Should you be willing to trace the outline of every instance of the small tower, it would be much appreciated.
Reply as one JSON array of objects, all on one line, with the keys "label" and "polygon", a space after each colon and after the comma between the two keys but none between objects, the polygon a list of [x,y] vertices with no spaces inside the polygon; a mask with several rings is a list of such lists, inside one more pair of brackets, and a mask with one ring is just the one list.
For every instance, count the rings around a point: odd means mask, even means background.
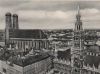
[{"label": "small tower", "polygon": [[9,13],[6,13],[5,18],[6,25],[5,30],[5,44],[8,44],[9,42],[9,29],[12,29],[13,28],[12,23],[12,17],[11,13],[7,12]]},{"label": "small tower", "polygon": [[13,14],[12,18],[13,16],[12,20],[13,18],[13,29],[18,29],[19,28],[18,21],[18,15],[17,14]]}]

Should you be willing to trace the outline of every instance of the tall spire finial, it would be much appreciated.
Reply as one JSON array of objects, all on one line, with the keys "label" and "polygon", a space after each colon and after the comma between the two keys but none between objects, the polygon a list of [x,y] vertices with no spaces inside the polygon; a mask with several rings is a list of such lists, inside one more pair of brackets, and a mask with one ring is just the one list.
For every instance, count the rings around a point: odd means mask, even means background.
[{"label": "tall spire finial", "polygon": [[78,4],[77,11],[76,19],[79,21],[81,17],[80,12],[80,6]]},{"label": "tall spire finial", "polygon": [[82,30],[82,24],[80,12],[80,6],[78,4],[77,8],[76,21],[75,26],[75,30],[78,31]]},{"label": "tall spire finial", "polygon": [[80,14],[80,5],[78,5],[78,14]]}]

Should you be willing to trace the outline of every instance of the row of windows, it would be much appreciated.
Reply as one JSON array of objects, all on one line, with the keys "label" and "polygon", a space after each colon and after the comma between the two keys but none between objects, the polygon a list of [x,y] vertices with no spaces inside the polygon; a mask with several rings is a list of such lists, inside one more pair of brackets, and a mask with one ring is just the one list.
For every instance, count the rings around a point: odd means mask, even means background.
[{"label": "row of windows", "polygon": [[28,48],[32,47],[36,49],[47,48],[48,48],[49,43],[47,42],[49,41],[18,41],[10,40],[10,43],[15,43],[15,45],[16,47],[24,49],[30,47]]},{"label": "row of windows", "polygon": [[47,62],[51,59],[50,58],[43,60],[34,64],[34,68],[31,69],[23,73],[26,74],[40,74],[42,72],[46,73],[46,72],[49,68],[50,65],[51,67],[51,61],[49,62]]}]

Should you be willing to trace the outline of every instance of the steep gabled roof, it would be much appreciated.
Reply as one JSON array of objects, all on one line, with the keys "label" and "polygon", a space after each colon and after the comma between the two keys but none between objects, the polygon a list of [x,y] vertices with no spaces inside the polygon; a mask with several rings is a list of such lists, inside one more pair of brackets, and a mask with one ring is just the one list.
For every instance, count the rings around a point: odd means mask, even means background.
[{"label": "steep gabled roof", "polygon": [[36,29],[31,29],[33,30],[29,29],[11,29],[9,30],[10,34],[10,38],[27,38],[40,39],[46,39],[47,37],[42,30]]}]

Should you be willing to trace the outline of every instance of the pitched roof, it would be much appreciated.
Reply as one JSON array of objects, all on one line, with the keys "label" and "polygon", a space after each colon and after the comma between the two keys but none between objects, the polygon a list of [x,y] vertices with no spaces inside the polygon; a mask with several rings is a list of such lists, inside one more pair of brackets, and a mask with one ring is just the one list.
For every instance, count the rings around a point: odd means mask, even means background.
[{"label": "pitched roof", "polygon": [[7,61],[10,61],[15,64],[20,66],[24,67],[28,65],[30,65],[34,63],[38,62],[47,58],[50,57],[48,54],[40,54],[38,55],[37,55],[33,56],[35,55],[28,56],[23,59],[20,57],[16,57],[16,56],[12,58],[12,57]]},{"label": "pitched roof", "polygon": [[12,64],[16,64],[16,65],[24,67],[28,65],[32,64],[36,62],[38,62],[47,58],[51,56],[46,53],[45,53],[41,54],[43,53],[36,55],[31,55],[20,57],[13,55],[12,55],[11,51],[6,51],[1,57],[0,55],[0,60],[8,61],[12,63]]},{"label": "pitched roof", "polygon": [[[100,53],[100,46],[97,45],[95,44],[95,45],[87,45],[87,49],[86,50],[87,52],[86,53],[90,53],[90,54],[87,54],[85,55],[84,62],[86,66],[88,64],[90,66],[93,67],[93,64],[97,69],[100,63],[100,56],[99,53]],[[98,54],[98,56],[95,55]],[[93,53],[94,55],[92,55]],[[91,55],[90,55],[91,54]]]},{"label": "pitched roof", "polygon": [[11,29],[9,30],[10,34],[10,38],[27,38],[40,39],[46,39],[47,37],[42,30],[36,29],[31,29],[33,30],[29,29]]},{"label": "pitched roof", "polygon": [[100,61],[100,56],[95,56],[87,55],[85,58],[84,62],[86,66],[87,64],[92,67],[93,67],[93,64],[97,69],[99,67]]},{"label": "pitched roof", "polygon": [[64,51],[58,51],[57,55],[59,56],[57,56],[58,58],[58,59],[71,60],[71,49],[68,49]]}]

